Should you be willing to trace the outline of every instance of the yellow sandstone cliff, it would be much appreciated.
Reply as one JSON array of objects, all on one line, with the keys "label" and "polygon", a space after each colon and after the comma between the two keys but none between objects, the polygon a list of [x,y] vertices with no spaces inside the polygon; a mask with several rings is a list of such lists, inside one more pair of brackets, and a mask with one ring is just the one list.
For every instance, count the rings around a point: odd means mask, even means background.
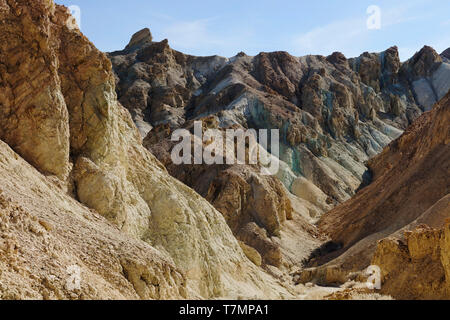
[{"label": "yellow sandstone cliff", "polygon": [[[0,0],[0,139],[41,173],[35,171],[2,143],[4,180],[10,178],[17,189],[2,187],[19,211],[28,212],[30,221],[38,221],[47,215],[46,208],[52,209],[51,222],[55,229],[43,232],[68,249],[67,260],[59,256],[60,251],[46,253],[47,246],[30,247],[22,243],[23,253],[18,249],[16,254],[24,259],[34,256],[39,259],[56,255],[54,263],[60,265],[60,270],[66,262],[88,259],[86,255],[105,256],[110,250],[104,243],[113,243],[112,256],[105,259],[115,266],[109,270],[98,260],[98,268],[88,270],[89,277],[103,277],[99,281],[109,287],[113,297],[132,297],[138,295],[145,298],[190,297],[211,298],[215,297],[280,298],[289,293],[247,259],[221,214],[195,192],[170,176],[156,158],[142,146],[141,138],[128,112],[117,101],[110,60],[81,34],[66,8],[54,4],[52,0]],[[60,284],[47,279],[55,270],[50,262],[44,265],[44,270],[32,277],[21,269],[16,269],[0,249],[0,258],[14,276],[30,282],[51,282],[45,287],[54,293],[46,293],[31,283],[28,293],[20,291],[20,281],[6,281],[6,287],[0,295],[11,290],[24,299],[28,294],[34,297],[59,297],[61,289]],[[8,209],[1,209],[3,221],[12,220],[2,237],[14,236],[25,239],[27,230],[17,227]],[[110,284],[110,273],[124,281],[131,282],[136,290],[120,293],[120,285]],[[97,297],[109,297],[100,285],[85,283],[81,294],[91,298],[89,286],[98,292]],[[132,247],[129,254],[140,259],[121,262],[121,251],[127,249],[120,243],[128,241]],[[23,207],[24,196],[36,201],[36,206]],[[109,221],[114,227],[93,213],[90,218],[88,208],[93,209]],[[73,231],[62,232],[68,219],[73,225]],[[103,233],[115,233],[112,239],[102,240]],[[1,284],[10,273],[3,271],[0,276]],[[15,170],[19,170],[20,176],[8,176]],[[59,193],[48,181],[60,186]],[[156,260],[161,266],[153,266],[151,259]],[[69,195],[80,201],[86,208],[74,201]],[[49,189],[41,192],[40,183]],[[8,158],[13,157],[16,162],[10,163]],[[20,220],[27,217],[19,215]]]}]

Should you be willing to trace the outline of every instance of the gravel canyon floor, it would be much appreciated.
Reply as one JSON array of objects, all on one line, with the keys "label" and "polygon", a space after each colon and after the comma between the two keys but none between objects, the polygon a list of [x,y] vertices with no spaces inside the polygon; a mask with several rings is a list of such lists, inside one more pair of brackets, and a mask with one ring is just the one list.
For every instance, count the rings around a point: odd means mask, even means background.
[{"label": "gravel canyon floor", "polygon": [[[397,47],[348,59],[338,51],[328,56],[295,57],[285,52],[261,53],[255,57],[240,53],[234,57],[194,57],[171,49],[168,40],[154,41],[149,28],[135,33],[124,50],[102,54],[79,30],[67,9],[48,0],[0,0],[0,299],[443,299],[450,299],[450,93],[449,49],[441,54],[426,46],[405,62],[400,62]],[[277,129],[280,133],[280,153],[272,158],[280,167],[276,175],[265,175],[263,164],[175,164],[171,155],[176,145],[171,136],[182,128],[195,143],[195,125],[201,121],[201,133],[214,128],[221,135],[232,129],[248,130]],[[372,265],[380,268],[381,289],[369,289],[367,268]],[[200,146],[205,149],[215,143],[202,139]]]}]

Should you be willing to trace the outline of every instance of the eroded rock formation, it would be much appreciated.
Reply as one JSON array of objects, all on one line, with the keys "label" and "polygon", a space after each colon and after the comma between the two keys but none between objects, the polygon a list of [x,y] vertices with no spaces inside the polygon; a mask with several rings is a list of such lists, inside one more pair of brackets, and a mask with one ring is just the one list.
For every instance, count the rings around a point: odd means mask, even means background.
[{"label": "eroded rock formation", "polygon": [[[450,67],[431,47],[425,47],[406,63],[400,63],[397,47],[393,47],[381,53],[364,53],[360,57],[349,59],[337,52],[327,57],[318,56],[294,57],[285,52],[262,53],[252,58],[242,53],[232,58],[189,56],[170,48],[168,41],[154,42],[146,28],[136,34],[124,50],[109,54],[115,72],[119,99],[130,111],[145,140],[144,144],[167,167],[170,174],[194,189],[211,203],[224,215],[235,236],[245,244],[257,250],[265,263],[280,267],[283,259],[280,248],[275,244],[285,220],[290,218],[291,207],[302,213],[305,220],[311,222],[338,204],[348,199],[372,178],[365,163],[401,134],[423,111],[428,109],[450,89]],[[229,128],[252,129],[281,129],[280,170],[276,178],[258,175],[258,168],[250,165],[174,165],[170,156],[175,144],[169,140],[175,129],[192,129],[193,121],[202,121],[205,127],[224,131]]]},{"label": "eroded rock formation", "polygon": [[[181,299],[189,297],[185,273],[175,266],[172,260],[142,241],[135,240],[124,234],[114,225],[94,211],[87,208],[65,194],[49,180],[10,149],[5,143],[0,141],[0,300],[20,299]],[[79,286],[75,283],[79,274]]]},{"label": "eroded rock formation", "polygon": [[[376,251],[372,260],[372,264],[380,266],[383,284],[381,288],[381,292],[388,293],[397,299],[447,299],[450,295],[450,226],[448,222],[445,226],[438,229],[431,228],[426,225],[420,226],[416,229],[412,231],[405,232],[402,238],[389,238],[381,240],[378,245]],[[449,200],[447,196],[446,203],[447,217],[450,214]]]},{"label": "eroded rock formation", "polygon": [[[0,0],[0,299],[96,299],[265,298],[271,299],[351,296],[361,291],[317,288],[310,284],[294,287],[289,273],[300,267],[308,255],[312,264],[322,264],[321,268],[303,270],[295,276],[300,283],[320,278],[326,283],[338,284],[349,280],[349,271],[358,271],[372,262],[383,268],[384,293],[400,298],[448,297],[449,261],[448,226],[443,223],[449,215],[448,190],[449,95],[412,125],[401,138],[392,143],[422,112],[430,109],[450,88],[447,50],[440,55],[427,46],[402,65],[395,46],[380,54],[366,53],[351,60],[336,52],[328,57],[312,56],[296,58],[284,52],[262,53],[253,58],[241,53],[232,58],[187,56],[170,48],[167,40],[155,43],[148,28],[136,33],[123,51],[104,55],[82,35],[67,9],[48,0]],[[263,175],[261,165],[173,165],[170,154],[175,144],[169,139],[174,129],[191,129],[196,119],[223,132],[228,128],[281,129],[280,171],[276,177]],[[312,223],[332,207],[348,199],[370,181],[369,167],[374,182],[320,220],[319,225],[334,241],[323,244],[324,239]],[[72,267],[80,268],[81,285],[74,289],[67,283]],[[407,290],[402,290],[402,282],[424,274],[428,270],[432,271]],[[350,279],[364,278],[357,272]]]},{"label": "eroded rock formation", "polygon": [[[25,1],[19,0],[0,0],[0,15],[0,138],[8,144],[22,157],[62,188],[88,207],[95,210],[132,238],[145,241],[167,258],[167,267],[155,268],[154,279],[160,279],[169,270],[167,282],[174,286],[186,280],[186,295],[193,297],[279,297],[290,294],[272,278],[262,272],[247,259],[221,214],[195,192],[169,175],[164,167],[152,154],[142,147],[142,140],[128,111],[121,106],[116,98],[114,78],[110,61],[81,34],[66,8],[56,5],[50,0]],[[144,297],[154,297],[145,286],[153,281],[151,273],[147,276],[145,262],[140,263],[134,267],[132,262],[126,262],[124,267],[130,281]],[[181,273],[172,282],[170,268]],[[149,36],[135,36],[135,41],[140,42]],[[67,215],[79,209],[67,207]],[[169,289],[175,297],[177,289]],[[65,195],[60,201],[69,201]]]},{"label": "eroded rock formation", "polygon": [[393,142],[379,155],[368,162],[375,180],[351,199],[323,216],[319,222],[320,229],[329,235],[336,247],[313,258],[309,263],[313,266],[321,265],[302,273],[305,281],[311,281],[312,278],[335,271],[333,281],[340,283],[345,282],[350,272],[364,269],[372,263],[381,267],[383,278],[383,292],[391,294],[396,298],[423,299],[448,297],[448,244],[445,236],[448,225],[441,231],[433,230],[429,228],[442,229],[450,215],[449,197],[450,189],[449,177],[450,173],[450,126],[450,92],[429,112],[420,117],[400,138]]},{"label": "eroded rock formation", "polygon": [[210,57],[195,57],[183,54],[170,48],[167,40],[152,42],[147,39],[123,50],[109,54],[116,74],[117,88],[120,101],[128,107],[144,138],[153,126],[167,125],[172,129],[183,127],[186,122],[216,116],[220,129],[237,125],[244,128],[263,129],[279,128],[282,132],[282,151],[280,157],[283,163],[279,177],[288,190],[295,193],[295,180],[305,178],[327,195],[326,204],[334,205],[348,199],[361,185],[369,180],[365,163],[401,134],[423,111],[428,109],[446,94],[449,88],[449,65],[431,48],[425,47],[411,59],[403,64],[399,60],[397,48],[393,47],[382,53],[376,54],[365,53],[358,58],[348,59],[338,52],[328,57],[316,56],[294,57],[285,52],[263,53],[251,58],[243,53],[229,59],[216,56]]},{"label": "eroded rock formation", "polygon": [[[277,178],[261,174],[261,167],[257,165],[230,165],[224,164],[202,165],[196,165],[192,155],[190,164],[174,164],[171,157],[171,151],[176,143],[171,141],[172,130],[166,125],[159,125],[144,139],[144,144],[152,153],[157,154],[159,158],[166,167],[171,175],[184,182],[190,186],[211,203],[224,217],[236,237],[246,245],[254,249],[261,256],[263,263],[279,267],[283,264],[280,246],[274,242],[273,237],[279,236],[284,222],[293,218],[293,209],[288,192]],[[217,129],[217,123],[216,118],[210,118],[204,129]],[[194,131],[192,122],[186,124],[185,128]],[[202,147],[207,147],[208,143],[202,143]],[[225,131],[222,137],[225,141]],[[192,141],[194,141],[194,137],[191,133]]]}]

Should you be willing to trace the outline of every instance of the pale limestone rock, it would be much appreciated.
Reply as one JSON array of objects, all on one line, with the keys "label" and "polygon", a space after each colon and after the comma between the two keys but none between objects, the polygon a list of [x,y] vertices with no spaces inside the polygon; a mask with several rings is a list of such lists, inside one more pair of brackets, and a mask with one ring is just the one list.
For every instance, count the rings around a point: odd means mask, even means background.
[{"label": "pale limestone rock", "polygon": [[435,94],[432,87],[427,79],[423,78],[413,82],[413,87],[415,94],[418,98],[418,103],[427,110],[430,110],[432,106],[436,103],[436,99]]},{"label": "pale limestone rock", "polygon": [[[4,142],[0,142],[0,299],[178,299],[188,298],[185,274],[169,259],[147,244],[122,233],[106,219],[66,195],[48,179],[12,151]],[[80,270],[80,289],[71,290],[66,284],[71,275],[67,269],[72,266],[78,266]]]},{"label": "pale limestone rock", "polygon": [[328,196],[322,192],[319,188],[309,181],[303,177],[299,177],[294,180],[292,187],[292,193],[298,197],[307,201],[320,208],[324,209],[329,207],[326,202]]},{"label": "pale limestone rock", "polygon": [[[221,214],[195,192],[170,176],[156,158],[142,147],[140,135],[129,114],[116,100],[115,83],[110,61],[89,42],[77,29],[69,28],[66,23],[69,16],[66,10],[50,1],[39,0],[32,3],[25,1],[16,1],[9,4],[0,0],[1,5],[22,12],[22,20],[6,11],[0,13],[8,23],[2,24],[2,61],[13,64],[21,59],[20,53],[13,50],[18,44],[23,44],[22,54],[25,58],[33,49],[38,55],[30,61],[23,57],[23,69],[0,68],[1,79],[10,79],[17,86],[2,82],[7,96],[1,102],[3,110],[18,110],[18,124],[8,113],[2,113],[2,121],[13,129],[15,140],[6,133],[0,135],[42,172],[54,174],[69,184],[68,173],[73,161],[75,169],[70,177],[73,181],[78,199],[107,218],[124,232],[136,239],[141,239],[156,247],[186,275],[186,289],[190,295],[201,298],[224,297],[271,297],[290,296],[289,292],[260,270],[247,259]],[[150,289],[146,290],[139,278],[146,282],[153,282],[140,263],[126,263],[129,277],[139,294],[148,297],[155,293]],[[40,81],[32,89],[26,87],[20,92],[20,84],[29,83],[29,78]],[[14,36],[6,30],[22,29],[20,36]],[[42,41],[42,46],[35,47],[35,40]]]},{"label": "pale limestone rock", "polygon": [[240,241],[239,242],[239,243],[244,253],[249,259],[251,261],[257,266],[261,266],[262,264],[262,260],[261,256],[258,252],[258,251],[251,247],[245,244],[244,242]]}]

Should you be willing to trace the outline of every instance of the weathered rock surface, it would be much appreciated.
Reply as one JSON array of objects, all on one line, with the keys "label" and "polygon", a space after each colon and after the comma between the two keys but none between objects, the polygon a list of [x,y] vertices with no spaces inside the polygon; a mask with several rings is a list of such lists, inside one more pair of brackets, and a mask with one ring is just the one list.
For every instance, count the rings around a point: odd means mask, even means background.
[{"label": "weathered rock surface", "polygon": [[146,42],[152,42],[153,38],[151,33],[149,29],[148,28],[144,28],[146,29],[141,30],[133,35],[129,43],[126,48],[128,49],[138,45],[141,45]]},{"label": "weathered rock surface", "polygon": [[[67,178],[70,170],[69,159],[69,116],[65,100],[60,88],[55,48],[58,44],[56,37],[49,37],[50,30],[46,29],[50,23],[50,16],[41,17],[42,22],[34,25],[37,13],[25,7],[20,2],[9,4],[2,0],[0,15],[2,23],[0,27],[0,91],[0,138],[17,150],[25,159],[37,167],[43,172],[55,175],[63,179]],[[39,1],[36,5],[39,11],[57,10],[49,1]],[[18,33],[19,27],[27,28],[28,32]]]},{"label": "weathered rock surface", "polygon": [[448,63],[449,63],[450,59],[450,48],[447,49],[443,52],[441,54],[442,59]]},{"label": "weathered rock surface", "polygon": [[[337,52],[328,57],[312,56],[297,58],[284,52],[264,53],[252,58],[242,53],[233,58],[188,56],[170,49],[167,40],[155,43],[148,28],[136,33],[125,50],[109,54],[116,74],[112,74],[111,61],[81,34],[67,9],[48,0],[0,0],[0,299],[100,299],[261,298],[270,299],[351,296],[339,289],[319,288],[310,285],[294,287],[285,270],[291,271],[310,255],[320,264],[342,254],[329,269],[310,269],[301,275],[319,276],[334,284],[348,280],[343,272],[368,265],[378,240],[426,224],[438,229],[448,215],[448,96],[430,113],[419,119],[403,137],[369,163],[375,181],[356,196],[354,211],[347,203],[322,219],[320,224],[335,240],[314,251],[324,240],[311,223],[328,209],[345,200],[369,180],[365,162],[398,136],[410,123],[448,91],[449,64],[445,52],[440,56],[427,46],[404,64],[400,64],[396,47],[379,54],[366,53],[352,60]],[[259,165],[174,166],[168,157],[173,147],[169,138],[173,129],[190,128],[194,120],[210,121],[223,132],[227,128],[281,129],[282,142],[278,177],[261,175]],[[409,271],[405,276],[393,261],[404,247],[381,242],[374,261],[385,267],[386,292],[399,296],[401,279],[430,268],[439,279],[429,276],[405,294],[420,298],[444,295],[449,275],[447,231],[423,230],[407,235],[408,251],[403,251]],[[69,267],[80,266],[81,274],[80,288],[72,290],[67,284]]]},{"label": "weathered rock surface", "polygon": [[[373,174],[374,182],[359,192],[355,197],[334,209],[322,217],[319,223],[320,229],[329,235],[336,246],[331,250],[323,253],[311,260],[310,265],[322,265],[316,269],[326,273],[328,269],[338,270],[338,274],[344,277],[351,271],[361,270],[370,265],[374,252],[376,253],[373,263],[382,267],[386,285],[384,292],[400,298],[424,298],[449,296],[445,291],[448,286],[444,276],[445,266],[440,257],[447,258],[440,252],[449,250],[445,245],[440,244],[441,233],[425,229],[412,233],[407,233],[405,244],[396,240],[384,240],[376,247],[379,240],[389,237],[401,237],[403,233],[423,225],[441,229],[450,215],[449,199],[450,189],[450,147],[450,93],[431,110],[422,116],[398,139],[392,143],[378,156],[369,161],[369,166]],[[406,288],[405,284],[416,277],[418,280]]]},{"label": "weathered rock surface", "polygon": [[[232,58],[189,56],[171,49],[167,39],[160,42],[147,41],[109,54],[115,73],[119,99],[130,112],[145,139],[144,145],[167,167],[170,174],[194,189],[223,214],[236,237],[261,255],[264,263],[280,267],[283,263],[281,243],[290,241],[279,236],[285,222],[290,219],[291,207],[295,207],[303,221],[312,222],[334,206],[350,198],[360,187],[370,181],[370,174],[365,163],[401,134],[423,111],[428,109],[449,90],[450,67],[431,47],[425,47],[406,63],[400,63],[397,47],[393,47],[381,53],[365,53],[358,58],[348,59],[340,53],[334,53],[328,57],[314,56],[294,57],[285,52],[262,53],[253,58],[241,53]],[[230,128],[255,129],[281,129],[280,170],[276,178],[258,175],[259,167],[247,165],[174,165],[170,156],[175,145],[170,138],[175,129],[187,129],[193,132],[193,121],[202,121],[206,127],[224,131]],[[302,238],[308,228],[302,228]],[[137,34],[150,33],[144,29]]]},{"label": "weathered rock surface", "polygon": [[[82,35],[66,9],[48,0],[29,1],[19,0],[0,0],[0,93],[0,138],[10,145],[17,153],[63,188],[61,201],[67,201],[64,192],[73,193],[77,200],[104,216],[122,231],[135,239],[147,242],[170,260],[171,266],[185,276],[186,294],[192,297],[208,298],[215,297],[256,297],[279,298],[290,294],[276,280],[264,273],[247,259],[221,214],[194,191],[169,175],[161,163],[142,146],[142,140],[128,111],[119,104],[116,97],[114,78],[109,59]],[[141,280],[151,282],[144,273],[140,279],[137,272],[145,273],[145,266],[126,264],[128,275],[144,296],[150,296]],[[136,36],[131,45],[143,43],[152,38],[146,32]]]},{"label": "weathered rock surface", "polygon": [[349,199],[361,185],[369,180],[365,163],[401,134],[423,111],[428,109],[448,92],[450,68],[432,48],[425,47],[410,60],[403,64],[399,60],[397,48],[393,47],[384,52],[376,54],[365,53],[358,58],[348,59],[340,53],[335,53],[328,57],[316,56],[294,57],[285,52],[263,53],[251,58],[243,53],[229,59],[216,56],[210,57],[196,57],[183,54],[170,48],[168,41],[149,42],[109,54],[116,76],[118,96],[123,105],[131,111],[134,120],[145,137],[153,126],[166,125],[172,129],[183,127],[187,121],[207,119],[210,115],[216,117],[220,128],[227,128],[236,125],[244,128],[263,129],[281,129],[282,145],[280,159],[284,165],[278,176],[287,189],[292,192],[297,178],[306,179],[321,190],[327,197],[325,205],[335,205]]},{"label": "weathered rock surface", "polygon": [[[176,143],[171,141],[171,129],[166,125],[159,125],[144,139],[144,146],[156,154],[168,170],[170,174],[191,187],[210,202],[224,217],[237,239],[256,250],[263,259],[264,263],[279,267],[283,264],[280,246],[274,242],[274,237],[280,236],[280,232],[285,221],[293,218],[293,208],[287,191],[280,181],[275,177],[262,175],[260,165],[229,165],[225,164],[203,165],[195,165],[192,154],[191,164],[173,164],[171,157],[171,151]],[[215,128],[213,119],[210,120],[209,130]],[[186,129],[193,131],[192,123],[186,125]],[[213,144],[202,143],[202,148]],[[192,133],[191,135],[192,141],[195,141]]]},{"label": "weathered rock surface", "polygon": [[[413,231],[409,231],[405,233],[403,238],[389,238],[381,240],[378,245],[376,251],[372,260],[372,264],[380,266],[382,273],[382,284],[381,293],[388,293],[397,299],[448,299],[450,295],[450,238],[450,226],[448,222],[444,228],[437,229],[433,229],[425,225],[417,228]],[[450,207],[447,200],[447,215],[450,215]]]},{"label": "weathered rock surface", "polygon": [[[87,208],[64,193],[47,178],[13,152],[4,142],[0,141],[0,300],[19,299],[177,299],[189,298],[185,274],[169,259],[146,243],[134,239],[120,232],[118,228],[96,212]],[[80,287],[71,287],[71,277],[76,277],[76,270],[71,270],[72,265],[80,269]]]},{"label": "weathered rock surface", "polygon": [[426,46],[421,50],[415,56],[403,65],[401,72],[407,76],[413,88],[413,92],[420,105],[426,110],[430,110],[433,105],[446,95],[450,88],[450,77],[448,73],[450,66],[446,63],[442,63],[443,61],[442,57],[433,49],[430,47]]}]

